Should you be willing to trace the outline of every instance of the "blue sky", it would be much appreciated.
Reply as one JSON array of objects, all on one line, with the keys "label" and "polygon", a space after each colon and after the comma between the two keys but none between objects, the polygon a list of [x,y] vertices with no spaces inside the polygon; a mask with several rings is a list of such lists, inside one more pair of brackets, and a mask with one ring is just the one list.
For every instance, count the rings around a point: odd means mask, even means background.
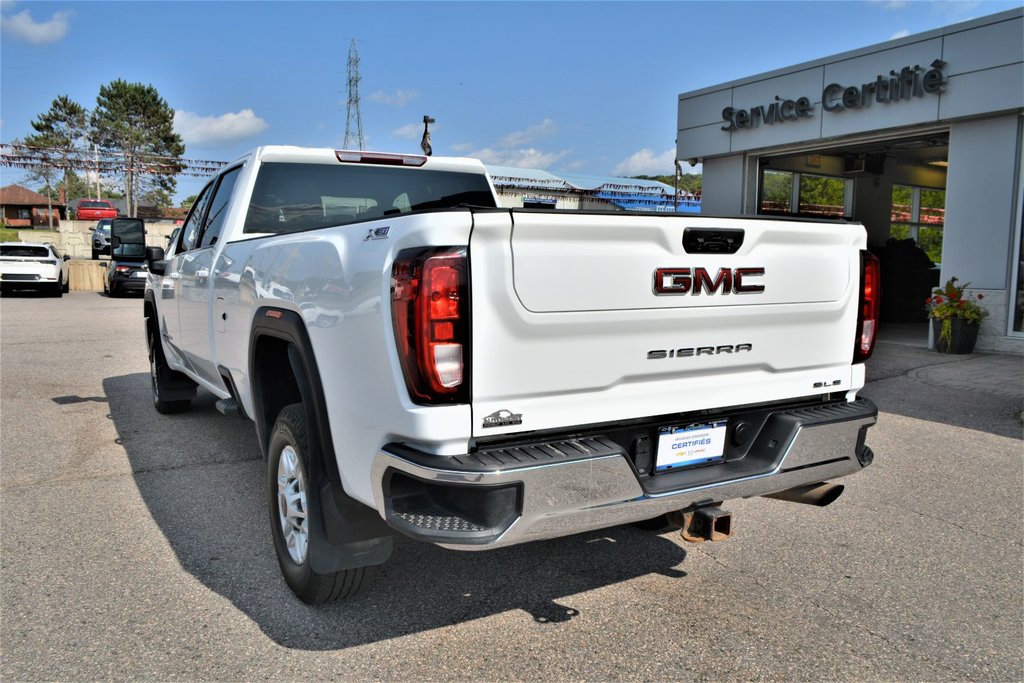
[{"label": "blue sky", "polygon": [[[367,149],[417,153],[424,113],[433,116],[432,136],[435,155],[471,155],[488,163],[601,175],[673,172],[677,94],[1016,7],[1022,2],[909,2],[901,0],[850,2],[19,2],[2,0],[0,55],[0,141],[9,142],[31,132],[29,122],[62,93],[92,109],[100,86],[116,79],[152,84],[176,112],[176,128],[185,140],[187,158],[228,160],[259,144],[289,144],[341,148],[345,133],[346,63],[351,40],[356,39],[361,60],[361,114]],[[181,178],[178,199],[197,191],[202,181]],[[0,167],[0,185],[19,181],[20,171]]]}]

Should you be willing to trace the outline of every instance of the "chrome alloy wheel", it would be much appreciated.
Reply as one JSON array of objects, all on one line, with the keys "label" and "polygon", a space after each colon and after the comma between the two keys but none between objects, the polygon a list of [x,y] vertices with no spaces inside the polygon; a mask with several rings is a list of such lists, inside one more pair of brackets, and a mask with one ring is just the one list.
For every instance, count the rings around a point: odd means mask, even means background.
[{"label": "chrome alloy wheel", "polygon": [[291,445],[285,445],[279,457],[277,484],[278,515],[287,549],[293,561],[297,564],[302,564],[306,560],[308,545],[308,531],[306,485],[301,464],[298,455]]}]

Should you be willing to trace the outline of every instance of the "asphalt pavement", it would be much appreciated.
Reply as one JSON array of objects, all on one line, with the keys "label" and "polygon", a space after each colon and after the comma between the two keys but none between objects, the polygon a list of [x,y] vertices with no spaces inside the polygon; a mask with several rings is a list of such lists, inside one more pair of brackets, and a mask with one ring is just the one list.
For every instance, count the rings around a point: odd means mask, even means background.
[{"label": "asphalt pavement", "polygon": [[869,385],[862,391],[883,411],[868,438],[876,463],[845,481],[846,493],[822,510],[765,498],[731,502],[737,536],[723,543],[688,545],[672,533],[657,534],[624,527],[483,553],[458,553],[399,538],[372,591],[350,603],[313,608],[294,600],[278,574],[264,498],[265,473],[251,424],[216,413],[211,395],[201,395],[189,413],[163,417],[151,408],[140,301],[76,292],[62,298],[4,297],[0,302],[0,672],[2,680],[199,680],[308,679],[381,680],[1022,680],[1024,676],[1024,453],[1020,415],[1024,402],[1024,361],[1017,355],[944,356],[920,347],[882,341],[868,367]]}]

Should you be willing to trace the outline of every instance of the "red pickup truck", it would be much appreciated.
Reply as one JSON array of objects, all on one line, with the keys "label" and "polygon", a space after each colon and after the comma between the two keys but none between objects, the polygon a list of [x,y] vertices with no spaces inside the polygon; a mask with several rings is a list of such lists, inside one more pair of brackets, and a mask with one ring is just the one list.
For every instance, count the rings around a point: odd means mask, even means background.
[{"label": "red pickup truck", "polygon": [[105,218],[116,218],[119,213],[110,200],[90,199],[80,199],[76,209],[76,220],[97,220]]}]

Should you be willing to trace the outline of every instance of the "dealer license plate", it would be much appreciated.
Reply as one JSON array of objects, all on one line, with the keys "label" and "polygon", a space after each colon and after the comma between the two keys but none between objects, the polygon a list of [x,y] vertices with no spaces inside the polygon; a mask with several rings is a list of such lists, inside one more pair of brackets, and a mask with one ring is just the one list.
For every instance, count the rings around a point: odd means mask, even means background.
[{"label": "dealer license plate", "polygon": [[723,460],[727,421],[723,420],[711,423],[670,427],[664,427],[660,429],[655,471],[660,472],[689,466],[712,463]]},{"label": "dealer license plate", "polygon": [[133,273],[132,277],[135,278],[145,278],[147,275],[147,271],[137,271]]}]

